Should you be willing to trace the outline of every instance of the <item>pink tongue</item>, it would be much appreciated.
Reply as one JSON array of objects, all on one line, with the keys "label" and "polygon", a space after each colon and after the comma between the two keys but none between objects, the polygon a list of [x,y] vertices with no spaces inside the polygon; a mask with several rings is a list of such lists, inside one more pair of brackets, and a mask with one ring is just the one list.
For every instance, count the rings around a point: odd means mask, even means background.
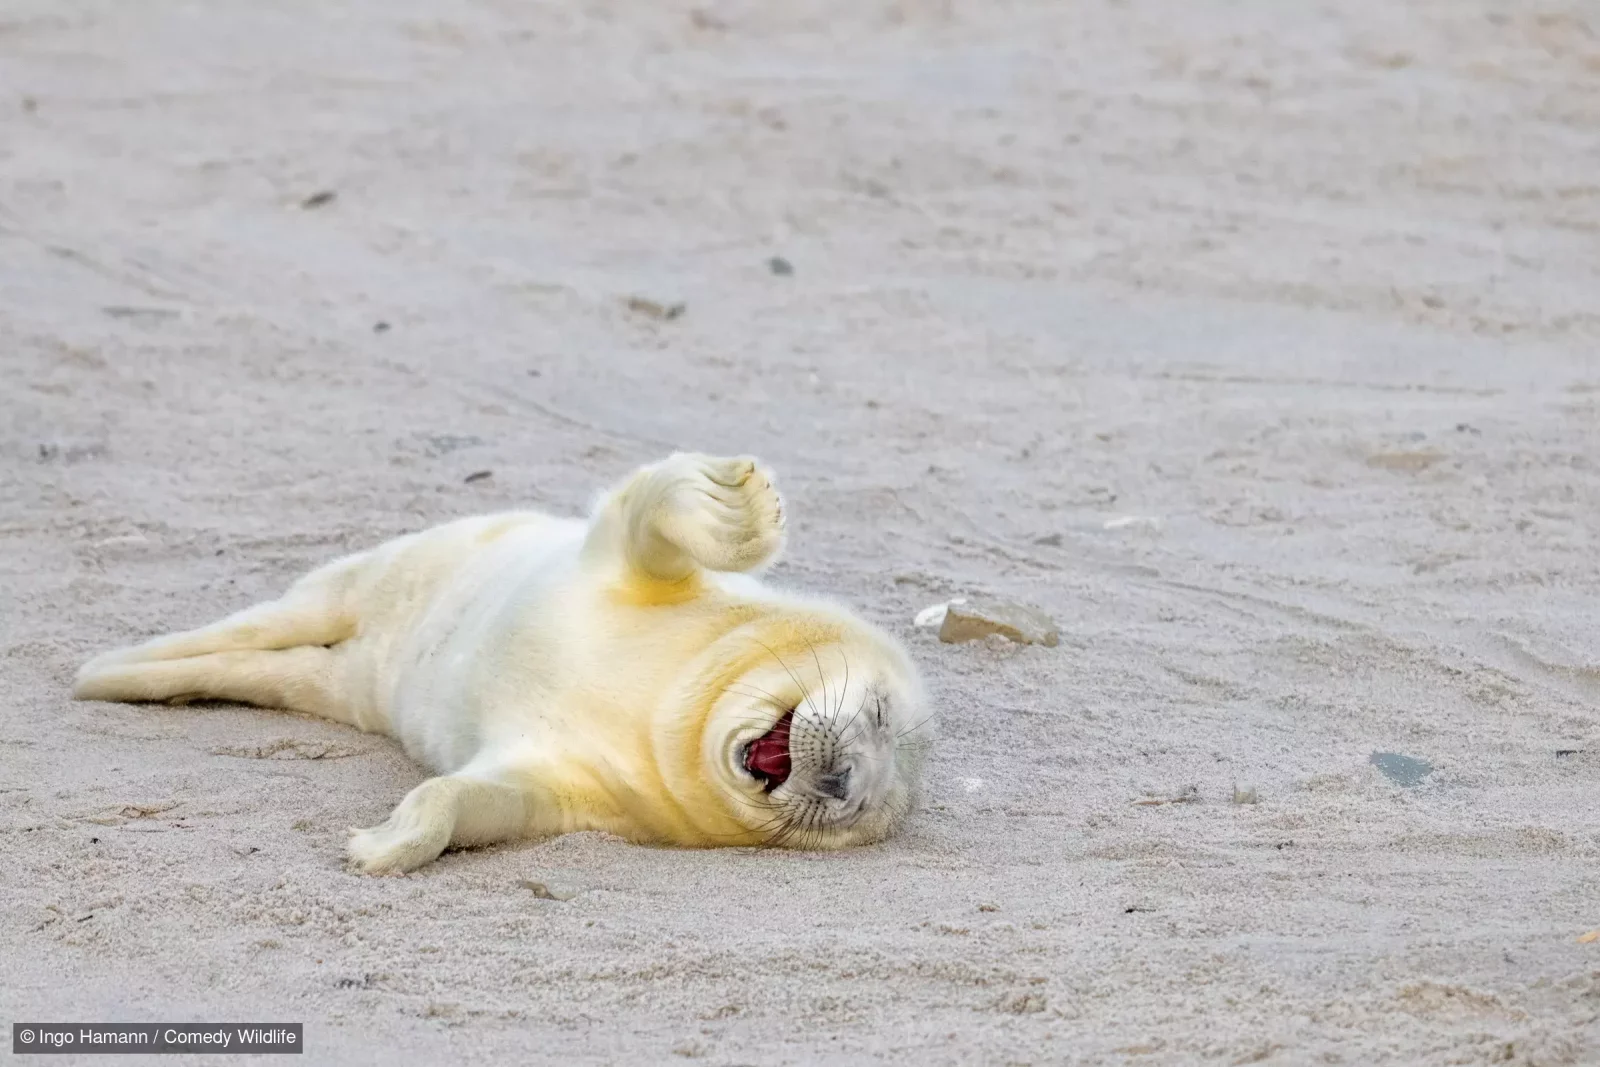
[{"label": "pink tongue", "polygon": [[785,715],[770,732],[749,744],[744,765],[754,774],[768,779],[769,788],[773,788],[785,781],[791,770],[789,747],[789,742],[792,712]]}]

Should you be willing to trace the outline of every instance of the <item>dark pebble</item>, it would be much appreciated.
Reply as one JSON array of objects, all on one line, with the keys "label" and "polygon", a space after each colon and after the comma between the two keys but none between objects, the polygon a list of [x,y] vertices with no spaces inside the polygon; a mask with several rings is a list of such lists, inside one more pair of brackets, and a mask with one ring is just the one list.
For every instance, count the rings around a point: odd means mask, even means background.
[{"label": "dark pebble", "polygon": [[1373,753],[1369,760],[1384,775],[1396,784],[1406,788],[1416,787],[1434,770],[1432,765],[1422,760],[1395,753]]}]

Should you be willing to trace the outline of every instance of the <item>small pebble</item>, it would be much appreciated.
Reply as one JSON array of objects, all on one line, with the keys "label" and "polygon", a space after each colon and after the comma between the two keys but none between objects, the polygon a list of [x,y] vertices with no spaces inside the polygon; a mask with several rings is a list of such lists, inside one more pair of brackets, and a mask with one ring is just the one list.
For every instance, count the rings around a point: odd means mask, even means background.
[{"label": "small pebble", "polygon": [[1386,753],[1374,752],[1369,760],[1379,771],[1396,784],[1406,788],[1412,788],[1420,784],[1434,769],[1432,765],[1422,760],[1395,753]]},{"label": "small pebble", "polygon": [[626,299],[626,305],[629,310],[664,321],[671,321],[680,317],[686,312],[687,306],[685,302],[679,301],[669,302],[641,296],[632,296]]},{"label": "small pebble", "polygon": [[306,197],[301,203],[301,207],[308,210],[322,207],[333,202],[337,197],[337,192],[333,190],[321,190]]},{"label": "small pebble", "polygon": [[1045,994],[1030,992],[1002,995],[996,1003],[996,1008],[1005,1013],[1016,1015],[1038,1014],[1048,1010],[1048,999]]},{"label": "small pebble", "polygon": [[1138,806],[1163,806],[1168,805],[1197,803],[1201,800],[1197,785],[1191,784],[1171,795],[1151,795],[1135,799],[1132,803]]},{"label": "small pebble", "polygon": [[464,449],[484,445],[484,439],[474,435],[448,434],[435,434],[422,437],[430,455],[439,456],[446,455]]},{"label": "small pebble", "polygon": [[1398,451],[1377,453],[1367,458],[1367,465],[1375,469],[1414,473],[1426,470],[1439,462],[1445,457],[1441,454],[1428,451]]},{"label": "small pebble", "polygon": [[942,625],[949,607],[953,604],[966,604],[966,598],[958,597],[949,601],[929,606],[918,613],[914,618],[914,625],[920,628],[937,627]]},{"label": "small pebble", "polygon": [[794,272],[793,265],[785,258],[779,256],[775,256],[769,259],[768,264],[770,270],[772,274],[780,276],[791,276]]},{"label": "small pebble", "polygon": [[374,324],[372,328],[374,333],[383,333],[388,332],[391,328],[390,323],[380,320]]},{"label": "small pebble", "polygon": [[1152,516],[1137,516],[1132,515],[1118,517],[1106,520],[1103,524],[1104,530],[1138,529],[1142,530],[1159,531],[1162,527],[1162,522],[1160,518]]},{"label": "small pebble", "polygon": [[1033,543],[1037,545],[1052,547],[1060,547],[1063,543],[1063,536],[1059,532],[1048,534],[1035,538]]},{"label": "small pebble", "polygon": [[1016,643],[1055,646],[1059,643],[1059,632],[1052,618],[1037,609],[1018,603],[998,600],[980,599],[958,603],[953,600],[947,607],[938,635],[941,642],[954,643],[982,639],[991,634],[997,634]]},{"label": "small pebble", "polygon": [[518,882],[519,886],[530,891],[536,898],[560,901],[568,901],[577,896],[579,891],[574,888],[557,884],[524,879]]},{"label": "small pebble", "polygon": [[464,483],[471,484],[484,481],[492,478],[493,474],[492,470],[480,470],[468,474],[464,479]]},{"label": "small pebble", "polygon": [[148,538],[141,534],[125,534],[105,538],[93,543],[95,548],[138,546],[148,543]]},{"label": "small pebble", "polygon": [[87,460],[107,458],[109,450],[105,444],[98,442],[67,442],[53,441],[39,443],[37,447],[38,457],[41,461],[50,461],[61,460],[71,463]]},{"label": "small pebble", "polygon": [[182,313],[177,309],[153,306],[133,305],[106,305],[101,308],[102,312],[111,318],[135,321],[152,322],[179,317]]}]

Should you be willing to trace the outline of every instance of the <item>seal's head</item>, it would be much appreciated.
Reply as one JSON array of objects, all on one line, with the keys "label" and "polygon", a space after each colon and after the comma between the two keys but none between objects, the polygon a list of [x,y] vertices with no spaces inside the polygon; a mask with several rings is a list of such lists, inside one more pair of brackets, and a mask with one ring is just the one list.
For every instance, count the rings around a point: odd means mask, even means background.
[{"label": "seal's head", "polygon": [[700,732],[699,766],[720,822],[735,824],[742,840],[801,848],[837,848],[883,840],[897,827],[912,806],[933,721],[916,675],[902,651],[886,636],[853,619],[841,626],[835,619],[801,618],[767,619],[728,636],[739,654],[723,659]]}]

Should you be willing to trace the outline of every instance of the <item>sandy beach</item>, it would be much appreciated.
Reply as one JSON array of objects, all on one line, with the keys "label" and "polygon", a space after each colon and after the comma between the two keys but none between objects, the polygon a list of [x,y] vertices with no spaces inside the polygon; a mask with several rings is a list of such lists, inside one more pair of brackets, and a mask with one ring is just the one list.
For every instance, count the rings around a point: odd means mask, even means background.
[{"label": "sandy beach", "polygon": [[[308,1064],[1595,1064],[1599,1059],[1600,906],[1600,17],[1582,3],[948,0],[211,3],[8,0],[0,17],[0,1021],[305,1022]],[[385,738],[266,709],[73,703],[71,673],[93,652],[206,622],[263,598],[332,556],[458,516],[528,505],[576,515],[605,484],[675,448],[759,455],[779,472],[791,517],[791,546],[773,581],[841,598],[907,643],[943,714],[924,798],[904,833],[883,846],[835,854],[650,849],[591,834],[457,853],[405,878],[357,878],[341,862],[346,827],[377,823],[425,773]],[[941,643],[913,617],[953,595],[1035,604],[1059,623],[1059,647]]]}]

